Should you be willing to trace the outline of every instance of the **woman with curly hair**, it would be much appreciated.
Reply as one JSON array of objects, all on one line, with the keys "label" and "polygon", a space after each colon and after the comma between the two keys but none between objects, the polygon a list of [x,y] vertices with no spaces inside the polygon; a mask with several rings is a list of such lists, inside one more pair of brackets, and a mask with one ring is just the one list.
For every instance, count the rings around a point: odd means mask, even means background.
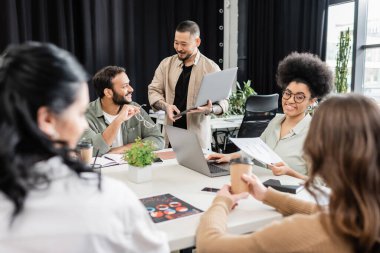
[{"label": "woman with curly hair", "polygon": [[89,99],[87,82],[88,77],[83,68],[69,53],[53,45],[34,42],[9,47],[0,59],[0,218],[0,252],[25,252],[54,253],[107,252],[169,252],[166,236],[155,228],[144,207],[131,190],[118,181],[106,178],[100,178],[73,157],[73,151],[79,138],[88,126],[85,115]]},{"label": "woman with curly hair", "polygon": [[[282,98],[282,107],[285,114],[279,114],[271,120],[267,127],[260,137],[263,141],[279,155],[284,162],[268,165],[274,175],[287,175],[303,179],[307,179],[308,172],[306,164],[302,156],[302,146],[310,125],[311,118],[307,111],[309,106],[311,106],[319,99],[321,99],[331,91],[333,84],[333,76],[327,65],[321,61],[318,57],[309,53],[292,53],[286,57],[280,62],[277,72],[277,84],[283,89]],[[207,158],[219,162],[228,162],[232,159],[242,157],[242,152],[227,154],[212,154]]]},{"label": "woman with curly hair", "polygon": [[[317,203],[312,203],[298,199],[290,194],[281,193],[271,188],[266,188],[255,175],[242,177],[249,185],[250,194],[256,199],[275,208],[286,217],[281,221],[277,221],[254,233],[239,236],[226,234],[226,226],[227,216],[239,199],[249,194],[231,195],[227,184],[219,191],[212,205],[201,219],[197,234],[197,253],[225,252],[250,253],[258,252],[262,253],[271,252],[322,252],[327,253],[344,252],[349,253],[353,252],[372,253],[380,253],[380,108],[373,100],[362,95],[352,94],[329,98],[320,104],[314,115],[303,147],[306,159],[310,165],[310,176],[305,185],[306,189],[315,199]],[[323,206],[318,203],[320,197],[328,194],[316,181],[320,177],[330,189],[328,205]]]}]

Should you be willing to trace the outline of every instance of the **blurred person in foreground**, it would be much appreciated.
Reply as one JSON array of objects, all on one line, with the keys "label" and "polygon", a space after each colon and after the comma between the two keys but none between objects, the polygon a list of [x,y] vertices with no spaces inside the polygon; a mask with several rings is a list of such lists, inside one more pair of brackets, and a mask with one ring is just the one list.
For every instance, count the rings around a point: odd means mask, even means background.
[{"label": "blurred person in foreground", "polygon": [[[266,188],[255,175],[242,177],[249,185],[251,195],[256,199],[275,208],[287,218],[274,222],[253,233],[244,235],[230,235],[226,233],[226,224],[228,215],[240,199],[247,197],[249,193],[244,193],[237,195],[231,195],[229,186],[225,185],[218,193],[212,205],[202,217],[197,233],[197,253],[226,252],[326,252],[354,252],[371,253],[380,252],[380,108],[374,101],[362,95],[352,94],[343,96],[331,97],[321,104],[314,114],[304,146],[305,157],[310,167],[310,176],[305,185],[306,189],[315,198],[316,204],[298,199],[290,194],[281,193],[271,188]],[[328,193],[316,181],[317,177],[321,177],[330,189],[328,206],[321,206],[317,200]]]},{"label": "blurred person in foreground", "polygon": [[86,73],[81,65],[67,52],[53,45],[34,42],[9,47],[0,59],[0,188],[0,252],[78,253],[93,252],[170,252],[165,236],[155,228],[145,209],[132,191],[120,182],[106,178],[100,178],[99,174],[89,170],[74,158],[73,153],[77,142],[87,125],[85,114],[89,99]]}]

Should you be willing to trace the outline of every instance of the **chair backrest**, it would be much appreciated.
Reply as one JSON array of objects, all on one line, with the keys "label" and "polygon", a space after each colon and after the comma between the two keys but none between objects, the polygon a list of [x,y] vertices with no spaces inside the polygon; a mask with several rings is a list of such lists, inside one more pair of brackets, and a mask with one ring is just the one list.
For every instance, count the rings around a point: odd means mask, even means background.
[{"label": "chair backrest", "polygon": [[270,121],[270,120],[274,118],[277,112],[278,108],[278,102],[279,94],[272,94],[270,95],[253,95],[247,98],[245,106],[245,114],[237,136],[238,138],[251,137],[259,137],[265,129]]}]

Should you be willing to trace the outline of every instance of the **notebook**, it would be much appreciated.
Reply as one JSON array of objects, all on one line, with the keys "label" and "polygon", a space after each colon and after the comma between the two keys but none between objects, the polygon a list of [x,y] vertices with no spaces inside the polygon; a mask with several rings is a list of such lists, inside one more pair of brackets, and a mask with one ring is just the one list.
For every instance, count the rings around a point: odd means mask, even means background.
[{"label": "notebook", "polygon": [[203,106],[207,104],[208,100],[215,102],[228,98],[233,84],[236,79],[237,67],[233,68],[227,69],[217,72],[211,73],[204,75],[199,92],[197,98],[196,102],[193,107],[184,111],[179,114],[175,115],[175,118],[185,114],[190,110],[196,109],[198,107]]},{"label": "notebook", "polygon": [[210,177],[224,176],[230,174],[229,169],[229,163],[224,163],[222,164],[211,161],[207,161],[203,154],[202,149],[196,136],[193,132],[183,129],[167,125],[165,128],[167,134],[172,147],[176,155],[178,163],[183,166],[200,173]]}]

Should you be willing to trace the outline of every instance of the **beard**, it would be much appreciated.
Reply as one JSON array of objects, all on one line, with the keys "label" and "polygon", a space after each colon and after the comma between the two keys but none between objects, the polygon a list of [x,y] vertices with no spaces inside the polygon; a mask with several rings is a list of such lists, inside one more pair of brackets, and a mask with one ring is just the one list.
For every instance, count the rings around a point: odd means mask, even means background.
[{"label": "beard", "polygon": [[178,57],[181,61],[185,61],[189,59],[192,55],[193,54],[186,54],[185,57],[182,58],[178,55],[181,53],[177,52],[178,56]]},{"label": "beard", "polygon": [[[126,104],[130,104],[130,103],[126,98],[125,96],[120,95],[115,92],[113,92],[113,96],[112,99],[115,104],[118,105],[122,106],[122,105]],[[128,93],[127,95],[131,94],[132,93]]]}]

